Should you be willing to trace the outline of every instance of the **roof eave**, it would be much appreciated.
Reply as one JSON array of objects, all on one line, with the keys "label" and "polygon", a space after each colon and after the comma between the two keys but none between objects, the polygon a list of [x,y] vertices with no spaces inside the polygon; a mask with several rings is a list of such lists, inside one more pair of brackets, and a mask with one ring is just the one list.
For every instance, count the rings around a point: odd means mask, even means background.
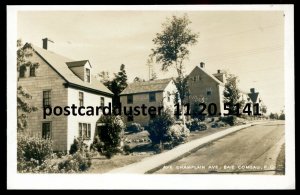
[{"label": "roof eave", "polygon": [[98,90],[84,86],[73,83],[67,82],[68,83],[64,83],[65,88],[66,87],[70,87],[78,89],[80,89],[94,93],[110,97],[113,97],[113,94],[111,93],[106,92]]},{"label": "roof eave", "polygon": [[154,91],[146,91],[142,92],[128,93],[123,93],[118,96],[131,95],[144,94],[152,92],[162,92],[165,90],[158,90]]}]

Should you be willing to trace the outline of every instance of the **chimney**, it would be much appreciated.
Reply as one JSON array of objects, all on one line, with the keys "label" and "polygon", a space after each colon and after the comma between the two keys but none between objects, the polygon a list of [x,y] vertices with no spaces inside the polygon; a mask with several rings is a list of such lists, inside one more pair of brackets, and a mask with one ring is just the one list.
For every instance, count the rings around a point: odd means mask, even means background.
[{"label": "chimney", "polygon": [[225,79],[226,81],[225,74],[219,69],[216,71],[218,72],[212,75],[218,79],[218,80],[224,83],[225,81],[226,83]]},{"label": "chimney", "polygon": [[43,49],[44,49],[48,50],[47,49],[48,38],[44,38],[43,40],[42,38],[43,44]]},{"label": "chimney", "polygon": [[48,41],[54,43],[53,41],[47,38],[43,38],[45,39],[42,39],[43,43],[43,49],[47,50],[48,48]]},{"label": "chimney", "polygon": [[205,68],[205,63],[204,62],[200,62],[200,66],[201,68]]},{"label": "chimney", "polygon": [[250,91],[251,93],[255,93],[255,88],[251,88]]}]

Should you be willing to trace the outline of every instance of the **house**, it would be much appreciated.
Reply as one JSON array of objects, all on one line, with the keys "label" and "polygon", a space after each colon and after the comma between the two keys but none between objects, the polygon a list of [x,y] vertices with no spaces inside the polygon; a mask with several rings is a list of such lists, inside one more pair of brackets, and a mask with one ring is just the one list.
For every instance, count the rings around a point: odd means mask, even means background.
[{"label": "house", "polygon": [[93,70],[91,63],[87,60],[75,61],[55,53],[51,51],[47,50],[47,45],[44,41],[43,48],[32,45],[33,54],[29,60],[33,62],[38,62],[39,66],[35,69],[26,70],[26,68],[22,68],[19,73],[19,79],[18,84],[28,91],[33,98],[27,102],[38,108],[38,111],[28,114],[28,130],[31,135],[46,138],[50,138],[53,142],[54,150],[66,151],[69,150],[74,138],[82,137],[87,144],[92,143],[96,127],[96,121],[101,117],[96,115],[90,116],[83,116],[71,114],[67,115],[62,114],[58,116],[53,113],[45,118],[43,116],[43,109],[47,107],[59,107],[63,108],[67,106],[71,107],[73,104],[77,106],[101,106],[108,105],[112,100],[112,92],[92,76]]},{"label": "house", "polygon": [[[152,106],[156,107],[163,106],[163,110],[169,109],[173,114],[175,109],[174,104],[178,93],[176,86],[172,78],[164,79],[149,81],[139,82],[135,82],[130,84],[124,89],[120,95],[120,99],[122,106],[129,107],[134,107],[138,106],[139,107],[143,105],[143,104],[148,107]],[[144,126],[148,125],[149,121],[153,119],[156,115],[155,114],[145,115],[140,114],[136,116],[134,115],[124,116],[126,123],[139,123]]]},{"label": "house", "polygon": [[224,113],[223,100],[224,98],[223,93],[226,80],[225,79],[225,73],[220,70],[217,71],[217,73],[213,74],[208,73],[203,62],[201,62],[200,65],[195,67],[188,76],[188,80],[189,92],[188,101],[191,105],[195,102],[201,101],[204,100],[204,101],[207,106],[212,103],[216,104],[218,114],[219,113]]}]

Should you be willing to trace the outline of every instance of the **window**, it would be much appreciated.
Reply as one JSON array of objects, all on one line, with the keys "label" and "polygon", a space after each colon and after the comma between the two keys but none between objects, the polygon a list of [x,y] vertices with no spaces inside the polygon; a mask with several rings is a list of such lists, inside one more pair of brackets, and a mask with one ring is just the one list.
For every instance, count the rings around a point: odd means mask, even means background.
[{"label": "window", "polygon": [[167,101],[170,102],[170,101],[171,97],[170,99],[171,93],[169,92],[167,92]]},{"label": "window", "polygon": [[86,81],[89,82],[90,82],[90,69],[87,69],[86,67]]},{"label": "window", "polygon": [[35,77],[36,76],[35,73],[35,68],[36,67],[32,66],[30,68],[30,77]]},{"label": "window", "polygon": [[19,75],[20,78],[24,78],[25,77],[26,67],[27,66],[24,65],[20,66]]},{"label": "window", "polygon": [[211,91],[209,91],[211,90],[207,91],[207,96],[210,96],[211,95]]},{"label": "window", "polygon": [[194,82],[196,82],[196,76],[193,78]]},{"label": "window", "polygon": [[127,95],[127,104],[132,104],[133,102],[133,95]]},{"label": "window", "polygon": [[44,122],[46,123],[42,123],[42,138],[46,139],[50,139],[51,137],[51,123],[49,122]]},{"label": "window", "polygon": [[47,91],[43,91],[43,107],[51,107],[51,91],[49,90],[45,90]]},{"label": "window", "polygon": [[83,139],[88,140],[92,139],[91,138],[91,124],[87,123],[79,123],[79,132],[78,136]]},{"label": "window", "polygon": [[105,104],[105,102],[104,97],[100,97],[100,106],[103,108]]},{"label": "window", "polygon": [[84,106],[84,96],[83,92],[79,92],[79,106]]},{"label": "window", "polygon": [[149,102],[155,102],[156,100],[155,92],[151,92],[150,94],[149,92]]},{"label": "window", "polygon": [[129,115],[128,117],[127,115],[127,122],[131,122],[135,120],[134,119],[133,115]]}]

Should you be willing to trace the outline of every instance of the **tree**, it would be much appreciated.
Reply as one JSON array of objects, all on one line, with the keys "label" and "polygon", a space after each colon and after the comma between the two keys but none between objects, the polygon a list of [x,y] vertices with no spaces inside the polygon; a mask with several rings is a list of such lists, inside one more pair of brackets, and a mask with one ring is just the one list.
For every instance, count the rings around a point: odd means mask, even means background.
[{"label": "tree", "polygon": [[266,114],[267,112],[267,107],[264,105],[262,105],[261,110],[263,114]]},{"label": "tree", "polygon": [[133,82],[137,83],[135,82],[145,82],[145,80],[139,77],[135,77],[133,81]]},{"label": "tree", "polygon": [[[17,90],[17,131],[23,131],[27,128],[27,124],[28,114],[37,110],[37,107],[30,105],[27,101],[31,99],[33,97],[18,83]],[[31,67],[36,68],[40,65],[38,63],[34,63],[29,60],[28,58],[32,56],[32,46],[29,44],[25,44],[23,47],[21,40],[17,40],[17,71],[19,72],[22,68],[26,68]],[[18,77],[18,81],[19,81],[19,75]]]},{"label": "tree", "polygon": [[100,78],[100,82],[102,82],[109,90],[113,92],[114,95],[112,101],[113,101],[113,105],[117,105],[120,104],[120,100],[119,95],[127,86],[127,75],[125,69],[125,65],[121,63],[120,70],[118,73],[114,73],[114,78],[111,80],[110,80],[108,72],[103,71],[98,74],[98,75]]},{"label": "tree", "polygon": [[236,112],[235,109],[235,105],[239,103],[241,108],[243,103],[240,99],[240,91],[238,88],[237,83],[239,82],[238,77],[232,74],[226,74],[226,81],[224,91],[223,93],[224,97],[224,104],[228,104],[229,112],[230,115],[234,114]]},{"label": "tree", "polygon": [[169,67],[173,67],[177,71],[178,77],[176,80],[177,84],[181,90],[179,90],[180,97],[183,101],[187,93],[183,86],[185,82],[184,69],[184,63],[183,65],[184,60],[188,59],[189,53],[190,53],[188,47],[193,45],[197,43],[198,33],[193,33],[189,27],[190,21],[187,15],[185,15],[182,17],[172,16],[172,18],[167,18],[166,22],[162,24],[163,29],[161,33],[157,33],[155,38],[153,40],[155,47],[150,55],[151,58],[155,57],[155,61],[162,64],[161,71],[168,71]]},{"label": "tree", "polygon": [[104,85],[108,87],[110,84],[111,80],[110,79],[109,72],[105,71],[100,71],[102,72],[98,73],[99,79],[100,77],[100,82],[104,84]]},{"label": "tree", "polygon": [[156,73],[153,71],[152,71],[150,80],[152,81],[157,79],[158,78]]},{"label": "tree", "polygon": [[281,112],[278,118],[280,120],[285,120],[285,115],[284,110],[281,110]]},{"label": "tree", "polygon": [[277,113],[270,113],[270,117],[269,115],[270,119],[272,119],[278,120],[279,117]]}]

